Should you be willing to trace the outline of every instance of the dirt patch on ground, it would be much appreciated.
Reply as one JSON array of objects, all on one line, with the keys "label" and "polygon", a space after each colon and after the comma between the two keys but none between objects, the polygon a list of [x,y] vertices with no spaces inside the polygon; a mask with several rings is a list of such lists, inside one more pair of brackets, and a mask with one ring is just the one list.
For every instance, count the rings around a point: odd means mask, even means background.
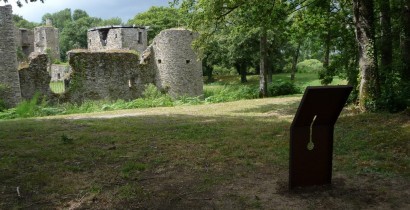
[{"label": "dirt patch on ground", "polygon": [[[203,174],[194,171],[171,168],[156,173],[146,174],[133,182],[139,187],[141,197],[137,200],[122,200],[118,203],[112,200],[104,200],[104,197],[114,197],[102,194],[92,197],[88,196],[89,201],[80,203],[83,205],[71,205],[81,209],[109,209],[118,207],[140,209],[409,209],[410,186],[408,182],[399,178],[387,180],[375,177],[363,176],[349,176],[339,173],[334,174],[332,186],[322,186],[298,189],[292,191],[288,191],[287,171],[272,167],[265,167],[245,172],[238,168],[232,167],[232,174],[216,183],[206,183]],[[212,172],[216,177],[218,173]]]}]

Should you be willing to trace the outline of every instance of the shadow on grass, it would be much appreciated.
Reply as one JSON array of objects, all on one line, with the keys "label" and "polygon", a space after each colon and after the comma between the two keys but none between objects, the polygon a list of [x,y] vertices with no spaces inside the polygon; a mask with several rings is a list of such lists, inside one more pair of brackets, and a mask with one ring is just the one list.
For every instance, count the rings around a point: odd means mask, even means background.
[{"label": "shadow on grass", "polygon": [[[343,153],[343,149],[336,153],[343,159],[335,159],[336,171],[341,180],[352,179],[345,185],[336,180],[336,186],[330,190],[306,191],[295,194],[288,193],[286,187],[288,160],[290,122],[275,117],[221,116],[208,117],[188,115],[146,115],[125,118],[78,120],[16,120],[0,122],[0,155],[0,208],[70,208],[77,207],[95,209],[107,208],[192,209],[202,208],[225,209],[251,209],[304,208],[324,204],[323,208],[355,208],[380,205],[390,207],[402,207],[406,205],[405,191],[390,184],[393,182],[402,183],[397,177],[386,177],[372,180],[373,174],[365,173],[359,177],[348,177],[350,166],[356,161]],[[372,120],[375,130],[385,126],[385,122],[375,120],[385,116],[365,116],[343,117],[338,125],[337,136]],[[345,145],[337,146],[346,149],[355,148],[356,138],[368,134],[367,129],[359,130],[351,137],[343,136],[341,140]],[[396,126],[405,130],[406,121],[397,116],[391,116],[390,123],[400,123]],[[289,114],[297,103],[275,107]],[[261,107],[243,112],[268,112],[268,106]],[[403,134],[402,138],[408,137],[408,131],[397,129]],[[365,148],[360,152],[366,152],[375,148]],[[70,144],[65,144],[64,139],[71,139]],[[383,184],[383,189],[376,188],[377,184]],[[392,171],[402,176],[402,171]],[[390,164],[392,160],[380,160]],[[355,173],[359,169],[351,168]],[[387,147],[392,151],[397,148]],[[352,125],[352,120],[358,124]]]},{"label": "shadow on grass", "polygon": [[300,101],[295,101],[297,102],[282,103],[278,104],[274,104],[262,105],[255,108],[250,108],[237,111],[236,113],[265,113],[274,112],[280,115],[281,116],[286,116],[293,115],[295,114],[300,103]]}]

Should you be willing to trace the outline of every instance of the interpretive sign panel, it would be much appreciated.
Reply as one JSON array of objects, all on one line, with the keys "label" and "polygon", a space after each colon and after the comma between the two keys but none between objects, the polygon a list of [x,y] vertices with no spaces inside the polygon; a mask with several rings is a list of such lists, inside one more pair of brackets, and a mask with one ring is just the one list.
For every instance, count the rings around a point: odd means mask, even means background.
[{"label": "interpretive sign panel", "polygon": [[292,189],[296,187],[331,184],[333,147],[333,136],[334,126],[347,100],[349,95],[352,90],[352,86],[321,86],[319,87],[307,87],[291,126],[290,137],[290,151],[289,174],[289,188]]}]

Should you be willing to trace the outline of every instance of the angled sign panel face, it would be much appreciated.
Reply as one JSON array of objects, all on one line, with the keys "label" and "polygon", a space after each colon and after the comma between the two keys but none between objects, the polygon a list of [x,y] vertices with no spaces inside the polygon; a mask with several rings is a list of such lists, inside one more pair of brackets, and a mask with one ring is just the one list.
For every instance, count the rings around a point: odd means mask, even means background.
[{"label": "angled sign panel face", "polygon": [[290,152],[289,175],[289,187],[291,188],[318,185],[325,185],[331,183],[332,169],[333,142],[333,132],[335,123],[347,100],[349,95],[352,90],[352,86],[321,86],[319,87],[307,87],[291,126],[290,137]]}]

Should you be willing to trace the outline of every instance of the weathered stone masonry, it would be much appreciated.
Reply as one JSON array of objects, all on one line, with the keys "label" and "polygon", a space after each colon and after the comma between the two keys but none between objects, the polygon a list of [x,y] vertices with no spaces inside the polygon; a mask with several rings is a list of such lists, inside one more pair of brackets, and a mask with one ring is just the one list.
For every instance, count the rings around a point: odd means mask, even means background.
[{"label": "weathered stone masonry", "polygon": [[21,91],[22,97],[26,100],[30,100],[36,94],[34,93],[38,93],[42,96],[47,96],[49,99],[52,95],[49,84],[50,84],[50,76],[48,71],[47,73],[47,67],[48,59],[46,54],[31,53],[29,60],[30,59],[29,67],[23,68],[19,70],[19,74]]},{"label": "weathered stone masonry", "polygon": [[172,97],[185,96],[192,96],[190,97],[201,96],[203,93],[202,64],[198,59],[196,54],[191,47],[193,41],[197,36],[197,34],[185,29],[168,29],[160,32],[155,38],[152,45],[150,47],[152,52],[149,54],[154,57],[155,63],[151,64],[152,68],[154,68],[156,72],[156,86],[161,89],[167,91]]},{"label": "weathered stone masonry", "polygon": [[58,29],[48,25],[45,26],[37,27],[34,30],[34,52],[39,53],[47,54],[49,50],[49,54],[52,60],[59,60],[60,58],[59,41],[59,34]]},{"label": "weathered stone masonry", "polygon": [[144,27],[136,26],[104,26],[90,29],[87,33],[88,41],[88,49],[91,51],[114,50],[119,49],[130,50],[134,50],[141,53],[147,48],[147,31]]},{"label": "weathered stone masonry", "polygon": [[15,30],[12,18],[12,8],[9,4],[5,6],[0,6],[0,84],[7,87],[6,88],[5,92],[1,93],[0,98],[3,99],[7,106],[15,106],[21,99],[21,94],[19,77],[17,69],[16,42],[15,44]]},{"label": "weathered stone masonry", "polygon": [[132,51],[123,50],[99,52],[92,52],[85,50],[68,51],[69,63],[72,68],[68,91],[66,94],[70,101],[80,103],[86,100],[98,100],[103,99],[114,100],[118,99],[131,100],[141,97],[146,84],[154,83],[155,76],[153,71],[139,64],[139,55]]},{"label": "weathered stone masonry", "polygon": [[27,58],[29,57],[30,53],[34,52],[34,34],[33,30],[31,30],[23,28],[16,28],[16,32],[15,30],[16,36],[16,41],[17,47],[21,49],[23,54],[24,54],[24,57]]},{"label": "weathered stone masonry", "polygon": [[71,74],[72,70],[70,66],[69,65],[59,64],[51,64],[50,72],[49,72],[51,77],[51,81],[55,82],[56,81],[62,81],[68,79],[69,79],[69,75]]}]

